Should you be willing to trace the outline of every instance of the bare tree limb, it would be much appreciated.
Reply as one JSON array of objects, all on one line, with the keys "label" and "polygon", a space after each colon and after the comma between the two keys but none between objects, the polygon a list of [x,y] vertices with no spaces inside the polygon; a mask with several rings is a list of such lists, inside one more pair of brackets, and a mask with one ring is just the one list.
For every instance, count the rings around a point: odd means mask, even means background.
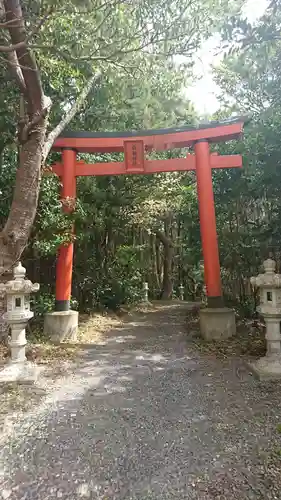
[{"label": "bare tree limb", "polygon": [[[26,69],[32,71],[31,69],[30,68],[19,63],[17,56],[16,59],[12,58],[11,59],[9,62],[10,65],[17,66],[22,70],[22,69]],[[7,57],[0,55],[0,60],[4,62],[6,66],[7,62],[7,58],[10,57],[10,54],[15,54],[16,56],[16,52],[12,52],[7,54]],[[38,70],[33,70],[33,71],[37,71]]]},{"label": "bare tree limb", "polygon": [[26,94],[28,98],[31,114],[41,112],[44,107],[44,95],[40,77],[35,59],[30,49],[26,45],[27,35],[23,18],[21,6],[19,0],[5,0],[4,4],[6,15],[6,21],[15,21],[8,28],[11,39],[12,45],[17,47],[15,51],[17,56],[18,61],[20,61],[22,73],[26,88]]},{"label": "bare tree limb", "polygon": [[11,25],[14,21],[15,20],[12,20],[10,21],[1,22],[0,24],[0,28],[8,28],[10,24]]},{"label": "bare tree limb", "polygon": [[21,93],[24,94],[26,93],[26,86],[23,75],[22,70],[19,64],[16,52],[12,52],[8,54],[7,55],[8,64],[9,66],[10,72],[12,76],[15,80],[19,88]]},{"label": "bare tree limb", "polygon": [[59,135],[80,109],[84,103],[95,82],[99,80],[101,76],[101,72],[99,71],[90,78],[80,94],[72,107],[65,115],[59,123],[49,134],[45,142],[42,153],[42,163],[43,165],[49,153],[54,142]]},{"label": "bare tree limb", "polygon": [[[0,45],[0,52],[8,53],[27,46],[28,41],[36,34],[40,31],[41,28],[45,23],[48,18],[54,11],[54,6],[50,6],[46,12],[39,21],[37,25],[33,28],[31,32],[27,34],[25,40],[13,45]],[[22,21],[23,23],[23,18],[13,18],[8,20],[4,23],[0,23],[0,28],[5,28],[9,30],[12,28],[18,28],[18,22]]]},{"label": "bare tree limb", "polygon": [[[21,48],[26,47],[26,41],[22,41],[24,42],[20,42],[14,45],[0,45],[0,52],[8,53],[11,52],[16,51],[16,50]],[[15,27],[14,25],[13,27]]]}]

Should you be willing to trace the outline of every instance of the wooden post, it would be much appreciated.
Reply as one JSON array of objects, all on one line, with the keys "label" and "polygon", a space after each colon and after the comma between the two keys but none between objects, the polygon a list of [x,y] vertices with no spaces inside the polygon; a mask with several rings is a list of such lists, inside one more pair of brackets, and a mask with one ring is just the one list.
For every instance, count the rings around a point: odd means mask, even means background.
[{"label": "wooden post", "polygon": [[[61,245],[58,252],[56,274],[56,294],[55,311],[66,311],[70,310],[70,305],[72,281],[73,259],[74,244],[71,242],[65,245]],[[76,161],[76,151],[72,149],[64,149],[62,152],[62,171],[61,182],[62,184],[61,195],[63,206],[62,208],[64,212],[69,213],[73,212],[76,196],[76,179],[75,175]]]},{"label": "wooden post", "polygon": [[205,281],[207,292],[207,301],[209,307],[223,307],[220,272],[219,251],[217,237],[214,198],[212,182],[212,175],[210,157],[209,145],[207,140],[201,140],[195,143],[196,166],[197,184],[201,236],[204,262],[204,269]]}]

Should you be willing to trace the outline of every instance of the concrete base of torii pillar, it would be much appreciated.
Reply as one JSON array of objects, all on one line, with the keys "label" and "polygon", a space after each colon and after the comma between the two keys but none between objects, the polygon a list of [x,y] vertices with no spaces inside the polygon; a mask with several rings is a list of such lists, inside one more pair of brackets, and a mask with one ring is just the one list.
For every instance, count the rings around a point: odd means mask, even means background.
[{"label": "concrete base of torii pillar", "polygon": [[217,340],[222,340],[227,339],[235,335],[236,331],[235,312],[229,308],[223,307],[221,308],[207,308],[201,309],[199,314],[200,320],[200,331],[203,338],[208,341]]},{"label": "concrete base of torii pillar", "polygon": [[50,337],[50,338],[53,343],[70,342],[76,341],[77,337],[78,329],[78,322],[79,312],[72,310],[66,311],[57,311],[46,314],[44,320],[44,334]]}]

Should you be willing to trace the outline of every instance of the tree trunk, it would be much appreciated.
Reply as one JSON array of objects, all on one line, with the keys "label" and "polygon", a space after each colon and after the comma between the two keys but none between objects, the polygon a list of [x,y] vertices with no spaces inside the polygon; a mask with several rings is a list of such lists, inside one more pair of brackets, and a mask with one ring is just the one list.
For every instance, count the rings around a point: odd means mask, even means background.
[{"label": "tree trunk", "polygon": [[161,256],[160,247],[160,242],[158,238],[156,236],[155,243],[156,262],[157,280],[159,291],[161,287],[160,283],[162,282],[163,274],[163,268]]},{"label": "tree trunk", "polygon": [[[1,341],[5,340],[8,336],[9,332],[9,328],[8,324],[4,321],[3,316],[3,314],[6,310],[6,296],[0,294],[0,341]],[[0,276],[0,283],[5,283],[8,281],[13,279],[13,276],[11,271],[7,271]]]},{"label": "tree trunk", "polygon": [[151,234],[151,252],[152,266],[154,277],[154,282],[155,282],[158,289],[160,289],[160,283],[159,270],[158,266],[159,256],[157,256],[157,241],[155,236],[152,232]]},{"label": "tree trunk", "polygon": [[41,175],[42,153],[45,139],[47,124],[47,117],[43,117],[34,127],[30,132],[26,142],[22,145],[19,157],[19,166],[16,175],[16,179],[13,199],[11,208],[8,219],[3,230],[0,234],[0,267],[3,271],[9,269],[16,263],[27,244],[30,232],[35,218],[38,202],[40,187]]},{"label": "tree trunk", "polygon": [[173,253],[173,244],[172,240],[168,237],[167,232],[168,234],[168,229],[166,226],[165,233],[157,230],[156,236],[161,242],[163,246],[164,253],[163,266],[163,275],[162,288],[160,298],[166,300],[172,298],[173,286],[172,275]]},{"label": "tree trunk", "polygon": [[34,54],[28,43],[29,39],[20,0],[0,0],[0,17],[5,23],[10,36],[11,45],[7,54],[7,64],[21,94],[20,104],[18,141],[20,145],[19,162],[19,167],[17,171],[13,200],[8,219],[3,230],[0,234],[0,275],[5,270],[10,268],[16,263],[27,244],[31,229],[35,218],[38,202],[41,177],[41,169],[55,140],[69,122],[73,118],[84,102],[96,79],[100,77],[100,73],[94,74],[88,81],[74,104],[57,126],[46,136],[48,117],[51,105],[51,100],[44,93],[39,71]]}]

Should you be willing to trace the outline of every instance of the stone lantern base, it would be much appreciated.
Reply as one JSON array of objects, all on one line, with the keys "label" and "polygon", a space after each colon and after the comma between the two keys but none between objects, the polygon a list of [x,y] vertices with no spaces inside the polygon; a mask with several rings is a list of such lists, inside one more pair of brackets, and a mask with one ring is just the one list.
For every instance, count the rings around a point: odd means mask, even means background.
[{"label": "stone lantern base", "polygon": [[281,355],[272,355],[261,358],[255,362],[249,363],[249,367],[256,377],[263,381],[281,379]]},{"label": "stone lantern base", "polygon": [[201,309],[199,314],[200,320],[200,329],[202,337],[207,341],[228,339],[236,334],[236,329],[235,314],[234,310],[224,307],[222,308],[209,308]]},{"label": "stone lantern base", "polygon": [[36,365],[27,361],[16,363],[9,362],[0,372],[0,383],[10,383],[15,382],[23,384],[33,384],[37,382],[39,375],[43,368]]}]

